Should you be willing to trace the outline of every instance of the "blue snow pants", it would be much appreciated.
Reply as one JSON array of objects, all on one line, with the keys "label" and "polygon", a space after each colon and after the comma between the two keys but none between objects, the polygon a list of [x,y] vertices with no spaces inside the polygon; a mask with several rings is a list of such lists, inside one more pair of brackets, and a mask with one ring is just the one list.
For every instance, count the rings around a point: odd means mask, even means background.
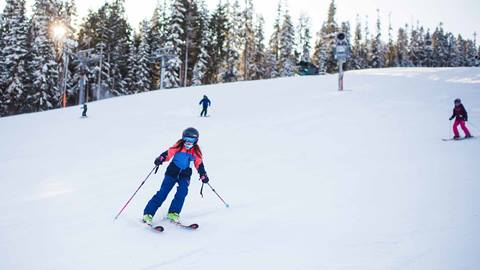
[{"label": "blue snow pants", "polygon": [[189,178],[177,178],[170,176],[166,175],[161,185],[160,189],[150,200],[147,204],[144,210],[144,215],[149,214],[153,216],[165,200],[169,193],[176,183],[178,183],[177,190],[172,201],[168,213],[180,213],[182,209],[185,199],[188,193],[188,188],[190,180]]}]

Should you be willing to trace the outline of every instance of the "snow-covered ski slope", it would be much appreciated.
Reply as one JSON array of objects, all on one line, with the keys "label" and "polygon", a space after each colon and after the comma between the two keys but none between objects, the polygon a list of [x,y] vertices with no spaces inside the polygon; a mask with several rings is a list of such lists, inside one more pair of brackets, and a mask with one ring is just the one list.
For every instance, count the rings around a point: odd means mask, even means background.
[{"label": "snow-covered ski slope", "polygon": [[[50,270],[121,269],[193,269],[197,270],[254,269],[329,269],[374,270],[397,269],[436,270],[480,270],[480,139],[446,142],[440,139],[452,136],[450,117],[454,98],[460,97],[469,113],[471,132],[480,137],[480,68],[459,69],[392,69],[349,72],[345,75],[345,92],[337,92],[337,77],[333,75],[290,78],[153,92],[89,103],[89,119],[80,119],[81,107],[76,107],[0,119],[0,269]],[[166,227],[163,233],[152,232],[139,222],[145,204],[159,188],[165,168],[148,180],[119,219],[114,222],[113,218],[152,168],[154,158],[180,138],[181,131],[188,126],[198,127],[206,165],[212,185],[231,206],[227,209],[209,188],[205,188],[203,200],[199,195],[200,185],[195,172],[181,217],[185,223],[197,222],[201,227],[195,231],[186,231],[162,221],[175,189],[154,218]],[[209,118],[200,118],[198,102],[205,93],[213,100]]]}]

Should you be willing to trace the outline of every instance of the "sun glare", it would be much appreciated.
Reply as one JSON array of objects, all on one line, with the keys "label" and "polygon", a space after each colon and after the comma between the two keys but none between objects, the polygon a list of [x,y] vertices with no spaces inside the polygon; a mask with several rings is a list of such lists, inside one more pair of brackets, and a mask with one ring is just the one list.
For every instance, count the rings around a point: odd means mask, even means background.
[{"label": "sun glare", "polygon": [[67,31],[65,27],[66,26],[64,26],[60,24],[57,24],[53,26],[52,31],[53,37],[58,40],[62,40],[65,36]]}]

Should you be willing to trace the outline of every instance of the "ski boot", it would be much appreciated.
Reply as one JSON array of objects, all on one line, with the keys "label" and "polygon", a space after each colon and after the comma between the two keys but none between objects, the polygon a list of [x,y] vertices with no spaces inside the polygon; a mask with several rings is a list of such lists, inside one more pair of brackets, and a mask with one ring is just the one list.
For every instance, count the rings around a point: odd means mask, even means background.
[{"label": "ski boot", "polygon": [[172,222],[177,223],[179,222],[179,214],[177,213],[168,213],[167,218],[168,220]]},{"label": "ski boot", "polygon": [[143,217],[143,222],[149,225],[152,225],[153,217],[153,216],[149,214],[145,214]]},{"label": "ski boot", "polygon": [[454,135],[453,140],[460,140],[460,136],[455,136]]}]

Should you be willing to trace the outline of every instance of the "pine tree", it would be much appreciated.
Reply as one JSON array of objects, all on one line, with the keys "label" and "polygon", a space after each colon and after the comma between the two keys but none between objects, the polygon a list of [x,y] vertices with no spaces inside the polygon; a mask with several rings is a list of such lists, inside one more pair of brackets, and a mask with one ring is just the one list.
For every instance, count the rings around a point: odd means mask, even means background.
[{"label": "pine tree", "polygon": [[257,70],[255,58],[256,58],[255,47],[255,34],[253,13],[254,13],[253,3],[252,0],[246,0],[246,5],[245,9],[243,13],[243,19],[244,25],[243,30],[241,34],[243,38],[243,50],[241,60],[241,72],[243,76],[244,80],[252,80],[256,75],[255,69]]},{"label": "pine tree", "polygon": [[255,38],[254,42],[255,52],[255,58],[253,67],[252,71],[253,75],[252,79],[257,80],[267,78],[266,50],[264,43],[265,42],[264,27],[265,22],[263,16],[257,15],[257,22],[255,28]]},{"label": "pine tree", "polygon": [[18,113],[25,109],[24,106],[27,99],[27,91],[26,91],[28,80],[26,69],[26,58],[29,48],[27,42],[28,26],[28,22],[25,16],[25,0],[7,0],[3,15],[1,27],[3,32],[1,38],[2,38],[1,59],[3,60],[0,64],[3,71],[0,75],[0,86],[3,90],[0,94],[0,116]]},{"label": "pine tree", "polygon": [[77,61],[74,56],[74,52],[77,51],[78,44],[75,39],[76,39],[75,34],[73,30],[75,26],[75,18],[77,14],[76,4],[74,0],[64,1],[59,3],[58,10],[59,15],[55,22],[62,25],[66,30],[65,37],[60,41],[55,43],[57,55],[61,55],[60,60],[59,67],[61,67],[61,72],[59,77],[63,87],[65,87],[66,103],[65,105],[76,105],[79,99],[78,79],[75,78],[75,74],[72,72],[75,61]]},{"label": "pine tree", "polygon": [[59,91],[59,76],[58,72],[59,68],[56,60],[54,43],[49,35],[51,26],[53,22],[58,16],[57,4],[49,0],[36,0],[33,7],[32,30],[33,41],[32,48],[32,59],[29,65],[29,69],[32,73],[32,97],[29,103],[29,111],[41,111],[51,109],[59,106],[59,99],[61,94]]},{"label": "pine tree", "polygon": [[229,5],[229,2],[227,2],[227,22],[228,26],[227,27],[228,33],[226,39],[226,46],[224,49],[227,56],[223,61],[222,67],[220,73],[220,75],[222,82],[233,82],[238,80],[240,76],[239,72],[240,64],[240,51],[242,51],[242,45],[241,36],[243,16],[241,15],[240,8],[238,0],[235,0],[234,5]]},{"label": "pine tree", "polygon": [[297,48],[295,54],[297,56],[297,62],[302,61],[307,62],[311,62],[311,50],[312,48],[310,43],[312,38],[311,33],[311,25],[310,18],[303,14],[300,17],[297,32],[298,37],[297,40]]},{"label": "pine tree", "polygon": [[425,34],[424,41],[424,45],[425,57],[424,61],[423,66],[428,67],[432,67],[433,63],[433,58],[432,60],[433,55],[432,38],[430,32],[430,30],[427,30],[427,33]]},{"label": "pine tree", "polygon": [[327,60],[328,62],[327,50],[328,38],[326,33],[327,31],[327,25],[328,24],[324,23],[321,29],[317,34],[317,39],[315,45],[313,59],[313,64],[317,65],[319,69],[319,74],[325,74],[327,69]]},{"label": "pine tree", "polygon": [[399,65],[398,63],[396,47],[393,40],[393,32],[392,34],[393,29],[391,23],[390,13],[389,15],[389,23],[388,38],[388,42],[386,56],[386,67],[396,67]]},{"label": "pine tree", "polygon": [[411,33],[409,50],[409,58],[413,66],[418,67],[422,66],[422,62],[424,57],[422,57],[423,49],[422,34],[418,28],[418,26],[416,29],[412,29]]},{"label": "pine tree", "polygon": [[293,76],[295,73],[295,58],[294,54],[295,40],[295,30],[293,25],[287,8],[285,11],[282,27],[281,29],[280,42],[280,51],[279,68],[280,76],[283,77]]},{"label": "pine tree", "polygon": [[184,31],[185,48],[182,52],[182,58],[184,63],[181,74],[182,81],[185,86],[191,85],[192,80],[193,76],[193,70],[195,66],[198,61],[198,57],[201,52],[201,48],[200,44],[202,40],[203,23],[204,23],[200,17],[199,4],[202,4],[201,1],[195,0],[183,0],[183,5],[185,9],[184,18],[184,22],[182,26]]},{"label": "pine tree", "polygon": [[433,66],[436,67],[444,67],[448,66],[449,50],[449,44],[447,36],[444,34],[443,25],[441,22],[439,26],[438,26],[433,34],[432,38],[433,52]]},{"label": "pine tree", "polygon": [[[136,77],[137,71],[136,72],[137,64],[137,48],[136,44],[135,39],[131,41],[130,42],[129,47],[128,66],[128,70],[127,74],[125,78],[125,85],[127,89],[127,94],[131,94],[135,93],[136,89],[136,81],[137,81]],[[134,37],[138,36],[134,32]]]},{"label": "pine tree", "polygon": [[123,79],[126,75],[128,71],[127,69],[128,61],[129,43],[131,28],[127,21],[124,3],[125,0],[114,0],[109,6],[109,16],[105,28],[111,30],[107,34],[107,60],[110,68],[107,81],[108,81],[110,93],[115,96],[128,94],[127,93],[126,85]]},{"label": "pine tree", "polygon": [[371,44],[368,58],[369,66],[373,68],[383,68],[385,65],[385,55],[383,47],[383,45],[381,37],[381,24],[380,19],[379,10],[377,10],[377,14],[376,33],[375,37],[372,41]]},{"label": "pine tree", "polygon": [[[154,10],[153,15],[150,21],[150,30],[148,34],[148,40],[151,51],[151,57],[154,58],[159,49],[165,47],[165,34],[168,21],[166,0],[161,4],[159,1]],[[152,75],[151,85],[152,89],[157,89],[160,87],[161,67],[161,63],[160,58],[156,60],[151,62],[151,77]]]},{"label": "pine tree", "polygon": [[181,39],[184,35],[184,31],[182,27],[184,23],[185,16],[184,15],[186,10],[181,0],[175,0],[172,6],[172,12],[168,29],[168,35],[166,39],[166,47],[170,48],[170,49],[174,56],[168,60],[166,64],[165,75],[165,79],[164,83],[166,88],[178,88],[181,84],[180,80],[180,76],[181,68],[183,63],[181,59],[182,51],[185,45],[185,40]]},{"label": "pine tree", "polygon": [[206,73],[208,68],[207,65],[209,60],[208,49],[210,41],[209,38],[209,24],[208,11],[205,2],[202,0],[198,3],[199,10],[198,23],[200,27],[199,32],[198,30],[199,35],[198,39],[200,40],[198,48],[199,49],[199,53],[196,59],[196,62],[193,69],[192,81],[192,85],[196,86],[201,85],[204,83]]},{"label": "pine tree", "polygon": [[142,21],[140,27],[140,42],[137,53],[135,71],[135,93],[144,92],[149,91],[151,86],[151,81],[150,76],[151,72],[150,65],[150,46],[148,40],[148,33],[150,32],[149,25],[147,21]]},{"label": "pine tree", "polygon": [[90,11],[80,28],[79,33],[80,49],[87,49],[94,48],[94,52],[98,61],[94,72],[94,76],[89,76],[89,84],[92,88],[94,94],[93,97],[99,99],[105,97],[128,94],[128,90],[124,79],[128,72],[128,57],[131,28],[127,21],[124,4],[124,0],[115,0],[110,3],[106,3],[100,7],[97,11]]},{"label": "pine tree", "polygon": [[273,28],[273,32],[270,38],[269,43],[269,49],[267,57],[268,67],[269,65],[268,76],[270,78],[274,78],[279,76],[280,74],[279,70],[280,52],[281,27],[282,21],[282,9],[281,0],[280,0],[278,4],[277,11],[277,15],[274,24]]},{"label": "pine tree", "polygon": [[480,45],[477,50],[476,62],[476,66],[479,67],[480,65]]},{"label": "pine tree", "polygon": [[326,50],[327,56],[326,71],[329,73],[333,73],[338,70],[337,63],[335,59],[334,53],[336,45],[336,34],[338,30],[338,26],[335,20],[336,13],[336,9],[335,0],[332,0],[330,4],[328,12],[328,16],[325,35],[326,41]]},{"label": "pine tree", "polygon": [[[347,22],[342,22],[341,24],[340,31],[345,34],[346,48],[348,54],[350,55],[352,51],[351,40],[351,35],[350,24],[347,20]],[[352,61],[351,57],[347,57],[347,59],[343,66],[344,70],[350,70],[352,65]]]},{"label": "pine tree", "polygon": [[2,85],[4,82],[4,77],[1,77],[5,74],[5,59],[4,54],[3,52],[5,47],[4,38],[4,31],[5,33],[4,27],[5,29],[4,22],[4,14],[0,12],[0,96],[4,93],[2,92],[1,92],[3,89]]},{"label": "pine tree", "polygon": [[466,66],[471,67],[476,66],[476,58],[475,58],[477,53],[476,48],[474,41],[470,40],[466,40],[464,45],[465,65]]},{"label": "pine tree", "polygon": [[447,55],[446,62],[445,66],[458,67],[463,66],[463,57],[461,47],[462,49],[463,39],[460,34],[457,39],[452,33],[447,32],[445,36],[448,42],[447,49]]},{"label": "pine tree", "polygon": [[396,47],[398,66],[403,67],[407,67],[411,66],[408,55],[408,37],[405,29],[409,28],[406,24],[405,28],[399,28],[398,33]]},{"label": "pine tree", "polygon": [[209,25],[210,42],[208,47],[207,52],[209,56],[208,68],[205,79],[207,83],[216,83],[221,81],[220,75],[221,71],[221,67],[224,62],[227,56],[227,51],[224,49],[227,45],[228,30],[229,26],[227,15],[227,6],[220,1],[212,15],[210,20]]},{"label": "pine tree", "polygon": [[362,35],[361,24],[360,20],[359,15],[357,15],[355,31],[353,44],[352,48],[351,59],[351,67],[354,69],[362,69],[366,67],[365,61],[366,57],[366,51],[363,50]]}]

